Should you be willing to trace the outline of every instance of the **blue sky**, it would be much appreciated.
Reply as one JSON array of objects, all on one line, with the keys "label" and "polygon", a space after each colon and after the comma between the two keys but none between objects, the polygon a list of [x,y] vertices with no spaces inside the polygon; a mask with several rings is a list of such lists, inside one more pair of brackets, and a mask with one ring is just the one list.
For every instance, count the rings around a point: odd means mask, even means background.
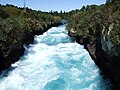
[{"label": "blue sky", "polygon": [[[107,1],[105,0],[26,0],[26,3],[27,7],[31,8],[35,10],[49,11],[53,10],[54,11],[61,11],[59,10],[65,11],[69,11],[75,9],[79,9],[84,5],[98,4],[97,5],[103,4]],[[12,4],[16,6],[23,7],[23,0],[0,0],[0,4],[5,4],[3,5],[8,4]]]}]

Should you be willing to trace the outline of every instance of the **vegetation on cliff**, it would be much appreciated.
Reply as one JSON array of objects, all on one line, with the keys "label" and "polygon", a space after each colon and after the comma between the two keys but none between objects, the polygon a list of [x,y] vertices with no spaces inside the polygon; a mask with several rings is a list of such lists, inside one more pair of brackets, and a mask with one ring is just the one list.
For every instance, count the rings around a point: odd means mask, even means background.
[{"label": "vegetation on cliff", "polygon": [[[70,30],[72,29],[76,32],[77,36],[89,37],[91,41],[92,40],[96,39],[96,35],[98,31],[97,31],[99,28],[101,34],[102,33],[107,33],[108,31],[108,34],[113,44],[118,45],[120,45],[120,32],[119,34],[120,26],[120,1],[118,0],[107,0],[106,4],[104,6],[104,4],[99,6],[95,5],[90,5],[89,7],[89,5],[85,7],[84,5],[81,9],[82,10],[77,11],[77,14],[76,12],[74,13],[73,14],[69,19],[67,27],[69,31]],[[106,31],[105,32],[103,31],[104,27]],[[110,26],[111,28],[113,30],[110,30]]]},{"label": "vegetation on cliff", "polygon": [[110,78],[110,79],[113,83],[115,86],[115,90],[120,90],[120,68],[120,0],[107,0],[105,4],[98,6],[96,5],[84,6],[78,11],[72,14],[68,21],[67,29],[69,30],[69,35],[75,37],[76,41],[81,44],[84,44],[86,49],[87,49],[95,62],[99,67],[104,75]]},{"label": "vegetation on cliff", "polygon": [[79,10],[80,9],[73,10],[70,12],[63,12],[61,11],[60,13],[56,12],[45,12],[37,11],[27,8],[26,7],[26,12],[24,12],[24,8],[19,8],[15,6],[11,5],[5,5],[7,6],[0,5],[0,71],[8,67],[13,63],[18,60],[21,55],[22,55],[24,51],[23,44],[27,44],[32,43],[34,35],[39,34],[41,34],[51,27],[54,26],[60,25],[61,16],[64,19],[68,19],[67,29],[69,30],[69,35],[70,35],[76,38],[77,42],[86,45],[87,48],[91,55],[96,61],[95,60],[96,63],[100,68],[102,70],[111,78],[112,78],[114,83],[115,83],[119,90],[120,78],[120,71],[119,73],[120,67],[120,38],[120,1],[118,0],[107,0],[106,4],[98,5],[90,5],[84,6]]},{"label": "vegetation on cliff", "polygon": [[0,71],[6,68],[7,67],[12,63],[19,59],[19,58],[23,53],[24,51],[23,44],[27,44],[32,43],[34,35],[39,34],[41,34],[51,27],[54,26],[60,25],[60,23],[61,17],[49,14],[45,12],[37,11],[27,8],[26,7],[26,12],[24,12],[24,8],[19,8],[15,6],[11,5],[5,5],[7,6],[0,5]]}]

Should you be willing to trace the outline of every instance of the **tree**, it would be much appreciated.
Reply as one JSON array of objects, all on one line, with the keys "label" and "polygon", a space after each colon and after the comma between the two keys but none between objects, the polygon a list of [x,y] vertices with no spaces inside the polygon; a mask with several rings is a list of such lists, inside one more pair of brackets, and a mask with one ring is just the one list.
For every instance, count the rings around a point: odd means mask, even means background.
[{"label": "tree", "polygon": [[112,2],[112,0],[106,0],[106,3],[108,3]]},{"label": "tree", "polygon": [[86,9],[84,5],[80,10],[82,11],[86,11],[84,10]]},{"label": "tree", "polygon": [[61,9],[60,14],[62,14],[62,10]]}]

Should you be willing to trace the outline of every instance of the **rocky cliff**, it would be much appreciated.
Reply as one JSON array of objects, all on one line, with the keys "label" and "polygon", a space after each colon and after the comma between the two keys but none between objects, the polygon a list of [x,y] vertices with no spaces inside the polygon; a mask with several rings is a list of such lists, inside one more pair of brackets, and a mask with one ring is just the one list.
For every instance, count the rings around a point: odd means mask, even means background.
[{"label": "rocky cliff", "polygon": [[[109,34],[109,31],[105,33],[104,34],[99,32],[98,35],[97,37],[96,35],[96,40],[92,41],[89,41],[89,38],[85,37],[80,36],[82,37],[77,36],[74,32],[73,34],[73,31],[69,31],[69,36],[74,37],[76,41],[80,44],[84,45],[85,47],[89,52],[92,58],[95,62],[102,72],[102,74],[109,78],[110,78],[111,82],[115,85],[114,89],[117,90],[119,90],[120,88],[120,71],[119,73],[120,69],[120,45],[116,45],[112,43],[108,34]],[[104,32],[104,31],[105,30],[101,31]],[[110,30],[110,27],[109,28]]]},{"label": "rocky cliff", "polygon": [[42,34],[48,30],[49,28],[63,24],[60,22],[56,23],[55,23],[48,26],[42,30],[41,30],[30,32],[23,33],[23,36],[20,38],[22,38],[18,43],[13,46],[10,45],[10,47],[3,50],[6,50],[3,52],[0,51],[0,72],[5,69],[6,69],[13,63],[14,63],[19,60],[22,55],[23,55],[25,50],[23,46],[24,44],[27,45],[33,43],[34,37],[34,35],[38,35]]},{"label": "rocky cliff", "polygon": [[[87,10],[81,11],[73,16],[73,18],[69,20],[68,27],[69,32],[68,34],[76,39],[76,40],[79,44],[83,44],[88,51],[98,67],[99,67],[103,75],[104,75],[109,78],[114,85],[114,88],[112,89],[119,90],[120,90],[120,52],[120,22],[120,17],[119,19],[120,13],[119,14],[120,8],[120,1],[116,0],[112,0],[114,1],[109,2],[104,5],[100,6],[91,6],[87,7]],[[91,9],[92,7],[92,11]],[[89,9],[91,10],[88,10]]]},{"label": "rocky cliff", "polygon": [[23,47],[24,43],[25,44],[27,45],[33,42],[34,36],[35,35],[39,35],[43,33],[49,29],[50,28],[54,26],[58,26],[58,25],[62,24],[61,19],[62,18],[53,14],[54,15],[52,15],[46,12],[42,12],[34,10],[27,8],[25,13],[23,8],[16,7],[18,6],[8,5],[9,4],[5,5],[6,6],[0,4],[0,72],[5,69],[6,69],[13,63],[19,60],[20,56],[23,55],[25,49]]}]

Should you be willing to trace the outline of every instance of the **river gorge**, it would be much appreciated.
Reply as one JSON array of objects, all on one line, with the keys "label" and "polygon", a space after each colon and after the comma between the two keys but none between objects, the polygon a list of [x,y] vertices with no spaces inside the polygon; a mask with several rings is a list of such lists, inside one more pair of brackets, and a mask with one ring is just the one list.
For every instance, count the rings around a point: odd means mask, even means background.
[{"label": "river gorge", "polygon": [[87,51],[83,46],[75,42],[72,38],[68,36],[68,33],[66,29],[65,30],[65,25],[62,25],[57,27],[53,27],[46,32],[42,35],[35,35],[33,44],[29,44],[28,46],[24,45],[25,50],[24,54],[20,59],[19,61],[11,65],[9,69],[3,71],[1,75],[0,76],[0,90],[50,90],[110,90],[110,85],[109,81],[104,80],[102,74],[101,76],[100,71],[98,67],[97,67]]}]

